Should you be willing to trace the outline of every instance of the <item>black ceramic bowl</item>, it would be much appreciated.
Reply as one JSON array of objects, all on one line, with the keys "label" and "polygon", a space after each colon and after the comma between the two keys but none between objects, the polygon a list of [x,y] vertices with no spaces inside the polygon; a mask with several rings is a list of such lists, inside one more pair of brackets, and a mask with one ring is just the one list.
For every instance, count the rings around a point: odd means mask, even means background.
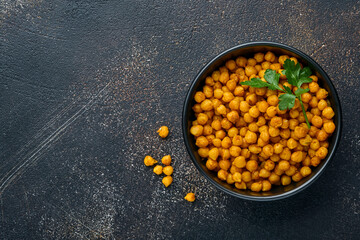
[{"label": "black ceramic bowl", "polygon": [[[331,81],[328,76],[320,66],[311,58],[302,52],[292,47],[277,43],[271,42],[252,42],[239,45],[223,52],[218,55],[205,65],[194,79],[186,96],[183,111],[182,125],[185,144],[193,162],[200,172],[213,184],[221,190],[229,194],[243,199],[259,201],[268,201],[282,199],[295,194],[306,188],[317,179],[324,170],[333,156],[340,139],[341,131],[341,108],[337,93]],[[274,186],[270,191],[257,193],[249,190],[240,190],[218,179],[216,173],[208,170],[205,165],[205,161],[198,155],[194,137],[190,134],[191,122],[196,119],[191,107],[195,104],[193,99],[196,92],[204,87],[205,78],[211,74],[215,70],[224,65],[227,60],[236,58],[237,56],[251,57],[257,52],[266,52],[271,51],[278,55],[284,54],[295,57],[305,66],[309,66],[315,75],[319,78],[318,82],[320,86],[326,89],[329,93],[328,97],[335,112],[334,121],[336,126],[336,130],[329,139],[329,151],[327,157],[323,159],[320,165],[313,170],[312,174],[304,178],[299,182],[291,184],[287,186]]]}]

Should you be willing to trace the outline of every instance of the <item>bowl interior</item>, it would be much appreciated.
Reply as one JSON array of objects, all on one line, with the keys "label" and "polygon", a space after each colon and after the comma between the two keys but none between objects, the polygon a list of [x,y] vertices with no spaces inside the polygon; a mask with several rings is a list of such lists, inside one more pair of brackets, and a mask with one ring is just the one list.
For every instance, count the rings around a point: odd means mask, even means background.
[{"label": "bowl interior", "polygon": [[[279,199],[292,195],[310,185],[321,173],[333,155],[340,137],[341,125],[341,112],[340,105],[336,91],[328,76],[316,62],[306,55],[296,49],[281,44],[260,42],[256,43],[244,44],[225,51],[208,63],[199,73],[193,82],[186,97],[183,114],[183,127],[185,143],[189,153],[195,165],[204,176],[217,187],[226,192],[235,196],[246,199],[263,201]],[[319,78],[318,82],[320,86],[326,89],[329,93],[329,98],[331,105],[335,112],[334,121],[336,129],[332,136],[328,139],[329,143],[329,152],[326,158],[322,161],[320,165],[313,170],[312,174],[304,178],[299,182],[291,184],[287,186],[274,186],[270,191],[257,193],[249,190],[240,190],[218,179],[215,172],[208,170],[205,165],[205,161],[198,155],[194,137],[190,134],[191,122],[196,119],[191,107],[196,103],[193,99],[196,91],[201,90],[204,85],[205,78],[210,75],[215,70],[224,65],[227,60],[236,58],[237,56],[251,57],[257,52],[266,52],[271,50],[278,56],[284,54],[295,57],[305,66],[309,66],[314,74]]]}]

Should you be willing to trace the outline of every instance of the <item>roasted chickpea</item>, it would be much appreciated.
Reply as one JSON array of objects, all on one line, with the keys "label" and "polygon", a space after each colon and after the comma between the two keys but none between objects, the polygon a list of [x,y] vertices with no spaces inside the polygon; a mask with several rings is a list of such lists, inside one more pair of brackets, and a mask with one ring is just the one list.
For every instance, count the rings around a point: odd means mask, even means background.
[{"label": "roasted chickpea", "polygon": [[331,121],[327,122],[326,121],[323,125],[323,127],[326,133],[331,134],[335,131],[335,124]]},{"label": "roasted chickpea", "polygon": [[316,134],[316,136],[317,140],[321,141],[325,141],[328,137],[328,134],[323,130],[319,130]]},{"label": "roasted chickpea", "polygon": [[328,149],[324,147],[320,147],[316,152],[316,157],[318,157],[320,159],[324,159],[327,155],[328,153]]},{"label": "roasted chickpea", "polygon": [[251,172],[253,172],[258,168],[258,164],[256,160],[249,160],[246,164],[246,169]]},{"label": "roasted chickpea", "polygon": [[209,119],[207,115],[203,113],[199,113],[198,118],[197,116],[197,120],[198,124],[203,125],[205,125],[207,123],[208,119]]},{"label": "roasted chickpea", "polygon": [[166,166],[163,168],[163,172],[164,174],[169,176],[173,174],[173,167],[171,166]]},{"label": "roasted chickpea", "polygon": [[168,136],[169,132],[169,130],[167,126],[164,126],[160,127],[157,131],[160,137],[162,138],[166,138]]},{"label": "roasted chickpea", "polygon": [[288,170],[290,167],[290,166],[289,162],[285,160],[282,160],[280,161],[278,167],[279,165],[279,170],[284,171]]},{"label": "roasted chickpea", "polygon": [[262,183],[260,182],[255,182],[251,184],[251,190],[255,192],[260,192],[262,189]]},{"label": "roasted chickpea", "polygon": [[245,137],[245,141],[250,144],[252,143],[256,143],[257,139],[257,137],[256,133],[252,132],[248,130],[246,133]]},{"label": "roasted chickpea", "polygon": [[215,170],[218,166],[218,162],[211,159],[209,159],[206,161],[206,165],[207,169],[211,170]]},{"label": "roasted chickpea", "polygon": [[279,183],[280,179],[280,176],[274,173],[271,173],[271,174],[268,179],[271,184],[275,184]]},{"label": "roasted chickpea", "polygon": [[255,106],[254,106],[249,109],[249,113],[251,117],[256,118],[260,115],[260,113],[259,109]]},{"label": "roasted chickpea", "polygon": [[240,156],[241,152],[241,148],[237,146],[231,146],[229,150],[230,154],[232,157],[236,157]]},{"label": "roasted chickpea", "polygon": [[202,147],[206,147],[209,143],[206,137],[204,136],[199,136],[196,140],[196,144],[195,142],[196,146],[197,146],[201,148]]},{"label": "roasted chickpea", "polygon": [[266,53],[264,57],[266,61],[270,62],[272,62],[270,63],[275,62],[276,58],[277,57],[273,54],[275,53],[273,53],[269,51],[269,52]]},{"label": "roasted chickpea", "polygon": [[206,99],[200,103],[202,104],[200,105],[202,110],[205,111],[211,111],[213,108],[213,104],[211,100],[207,99]]},{"label": "roasted chickpea", "polygon": [[255,105],[257,101],[257,95],[253,93],[254,94],[249,94],[246,98],[246,102],[247,102],[251,105]]},{"label": "roasted chickpea", "polygon": [[269,145],[264,146],[262,150],[263,151],[265,155],[269,156],[269,157],[273,155],[274,151],[274,149],[272,145],[271,144],[267,144]]},{"label": "roasted chickpea", "polygon": [[163,167],[160,165],[156,165],[153,170],[154,173],[158,175],[161,175],[163,170]]},{"label": "roasted chickpea", "polygon": [[282,152],[281,152],[279,156],[281,157],[279,158],[286,160],[290,160],[291,158],[291,150],[288,148],[284,148]]},{"label": "roasted chickpea", "polygon": [[324,99],[328,96],[328,92],[324,89],[320,88],[316,93],[317,100],[318,99]]},{"label": "roasted chickpea", "polygon": [[173,178],[170,176],[166,176],[162,179],[162,183],[166,186],[164,187],[168,187],[173,181]]},{"label": "roasted chickpea", "polygon": [[319,165],[321,161],[321,159],[319,157],[315,156],[316,157],[312,157],[311,160],[311,165],[315,167]]},{"label": "roasted chickpea", "polygon": [[301,168],[300,171],[301,175],[304,177],[306,177],[311,174],[312,171],[310,167],[306,166],[305,166]]},{"label": "roasted chickpea", "polygon": [[147,166],[152,166],[158,162],[159,161],[157,161],[150,156],[146,156],[144,159],[144,164]]},{"label": "roasted chickpea", "polygon": [[184,198],[186,200],[190,202],[194,202],[195,200],[195,194],[191,192],[187,194]]},{"label": "roasted chickpea", "polygon": [[292,174],[292,180],[295,182],[299,182],[303,177],[300,172],[296,172],[293,176]]},{"label": "roasted chickpea", "polygon": [[291,178],[290,177],[286,175],[282,175],[281,178],[281,184],[284,186],[289,185],[291,182]]},{"label": "roasted chickpea", "polygon": [[226,170],[222,169],[220,169],[217,174],[218,178],[221,180],[226,181],[228,173]]},{"label": "roasted chickpea", "polygon": [[330,107],[326,107],[322,112],[322,116],[328,119],[332,119],[330,118],[334,117],[335,114],[332,108]]},{"label": "roasted chickpea", "polygon": [[282,126],[283,121],[281,117],[273,117],[270,121],[270,125],[273,127],[278,128]]},{"label": "roasted chickpea", "polygon": [[319,86],[316,82],[312,81],[314,82],[309,83],[309,89],[311,93],[315,93],[319,90]]},{"label": "roasted chickpea", "polygon": [[278,95],[272,95],[267,98],[267,103],[272,106],[277,106],[279,101],[278,97],[276,96]]},{"label": "roasted chickpea", "polygon": [[316,115],[312,118],[311,122],[312,124],[312,125],[318,128],[322,128],[321,127],[323,123],[323,121],[321,117]]}]

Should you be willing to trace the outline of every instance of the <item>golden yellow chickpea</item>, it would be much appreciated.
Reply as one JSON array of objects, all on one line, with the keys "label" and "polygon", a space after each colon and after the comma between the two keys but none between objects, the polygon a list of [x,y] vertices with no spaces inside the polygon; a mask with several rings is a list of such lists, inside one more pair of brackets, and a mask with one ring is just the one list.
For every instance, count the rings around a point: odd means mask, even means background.
[{"label": "golden yellow chickpea", "polygon": [[235,182],[235,187],[238,189],[244,190],[248,188],[247,187],[245,182]]},{"label": "golden yellow chickpea", "polygon": [[221,72],[219,79],[219,80],[222,84],[226,84],[226,83],[229,79],[229,72],[225,71]]},{"label": "golden yellow chickpea", "polygon": [[251,105],[255,105],[257,101],[257,95],[255,93],[251,93],[253,94],[249,94],[246,98],[246,101]]},{"label": "golden yellow chickpea", "polygon": [[213,104],[211,100],[207,99],[205,99],[200,105],[202,110],[205,111],[211,111],[213,108]]},{"label": "golden yellow chickpea", "polygon": [[314,82],[309,83],[309,89],[311,93],[315,93],[319,91],[319,87],[318,83],[317,83],[313,81]]},{"label": "golden yellow chickpea", "polygon": [[324,147],[320,147],[316,152],[316,157],[321,158],[319,159],[323,159],[327,156],[328,152],[328,149]]},{"label": "golden yellow chickpea", "polygon": [[167,155],[163,157],[161,161],[164,165],[169,166],[170,165],[172,160],[170,155]]},{"label": "golden yellow chickpea", "polygon": [[326,133],[331,134],[335,131],[335,124],[331,121],[325,123],[324,124],[323,126]]},{"label": "golden yellow chickpea", "polygon": [[318,107],[320,111],[322,111],[328,106],[327,102],[323,99],[322,99],[318,102],[318,106],[316,107]]},{"label": "golden yellow chickpea", "polygon": [[272,145],[270,144],[266,145],[265,145],[262,150],[263,151],[265,155],[269,157],[273,155],[274,151],[274,149]]},{"label": "golden yellow chickpea", "polygon": [[242,181],[246,182],[250,182],[252,180],[251,175],[252,174],[248,171],[244,171],[241,176]]},{"label": "golden yellow chickpea", "polygon": [[227,114],[227,118],[230,122],[235,124],[240,118],[240,117],[237,111],[232,111]]},{"label": "golden yellow chickpea", "polygon": [[234,90],[234,95],[241,97],[245,95],[245,89],[241,86],[236,86]]},{"label": "golden yellow chickpea", "polygon": [[212,79],[213,77],[214,81],[219,81],[220,75],[220,71],[214,71],[212,74]]},{"label": "golden yellow chickpea", "polygon": [[258,122],[257,120],[256,125],[260,127],[265,125],[266,124],[266,120],[263,116],[259,116],[258,118]]},{"label": "golden yellow chickpea", "polygon": [[163,168],[163,172],[164,174],[169,176],[172,175],[173,171],[173,167],[171,166],[166,166]]},{"label": "golden yellow chickpea", "polygon": [[221,120],[221,127],[226,130],[230,129],[232,127],[232,123],[226,118],[225,118]]},{"label": "golden yellow chickpea", "polygon": [[287,146],[289,149],[293,149],[297,147],[298,143],[297,141],[292,138],[290,138],[287,142]]},{"label": "golden yellow chickpea", "polygon": [[299,182],[303,177],[300,172],[296,172],[293,176],[292,174],[292,180],[295,182]]},{"label": "golden yellow chickpea", "polygon": [[280,176],[274,173],[271,173],[271,174],[268,179],[271,184],[276,184],[280,182]]},{"label": "golden yellow chickpea", "polygon": [[333,118],[335,114],[332,108],[330,107],[326,107],[322,112],[322,116],[328,119],[329,119]]},{"label": "golden yellow chickpea", "polygon": [[167,126],[164,126],[160,127],[157,131],[160,137],[162,138],[166,138],[168,136],[169,132],[169,130]]},{"label": "golden yellow chickpea", "polygon": [[214,86],[215,83],[213,78],[209,76],[207,78],[206,76],[205,83],[207,86]]},{"label": "golden yellow chickpea", "polygon": [[206,165],[207,169],[211,170],[215,170],[218,166],[218,162],[214,160],[210,159],[209,158],[206,162]]},{"label": "golden yellow chickpea", "polygon": [[233,93],[229,92],[224,92],[223,95],[222,100],[227,103],[231,102],[234,98],[234,97]]},{"label": "golden yellow chickpea", "polygon": [[289,162],[285,160],[281,160],[278,165],[279,169],[279,170],[284,171],[288,170],[290,168],[290,164]]},{"label": "golden yellow chickpea", "polygon": [[325,141],[328,137],[328,134],[323,130],[319,130],[316,134],[316,136],[317,140],[321,141]]},{"label": "golden yellow chickpea", "polygon": [[198,151],[199,156],[203,158],[207,158],[208,157],[209,149],[210,148],[199,148]]},{"label": "golden yellow chickpea", "polygon": [[303,127],[297,126],[296,126],[294,130],[294,133],[297,138],[302,138],[306,137],[308,130],[308,129]]},{"label": "golden yellow chickpea", "polygon": [[270,126],[277,128],[281,127],[283,122],[283,119],[280,117],[276,117],[278,116],[271,118],[270,122]]},{"label": "golden yellow chickpea", "polygon": [[220,160],[219,163],[218,162],[220,168],[227,171],[230,167],[231,166],[231,162],[228,160]]},{"label": "golden yellow chickpea", "polygon": [[[208,125],[204,125],[203,131],[203,135],[208,136],[213,134],[213,128],[211,126],[207,124]],[[209,142],[210,144],[210,141]]]},{"label": "golden yellow chickpea", "polygon": [[301,145],[307,147],[305,146],[310,146],[311,143],[313,139],[312,139],[310,135],[306,135],[306,137],[299,140],[299,141]]},{"label": "golden yellow chickpea", "polygon": [[320,88],[316,93],[317,100],[318,99],[324,99],[328,96],[328,92],[324,89]]},{"label": "golden yellow chickpea", "polygon": [[152,166],[158,162],[159,161],[157,161],[150,156],[146,156],[144,159],[144,164],[147,166]]},{"label": "golden yellow chickpea", "polygon": [[310,145],[310,148],[314,150],[316,150],[320,148],[320,144],[318,140],[317,139],[313,139]]},{"label": "golden yellow chickpea", "polygon": [[278,97],[276,96],[278,95],[272,95],[267,98],[267,103],[272,106],[277,106],[279,101]]},{"label": "golden yellow chickpea", "polygon": [[265,191],[263,192],[271,190],[271,185],[270,181],[266,180],[262,181],[262,191]]},{"label": "golden yellow chickpea", "polygon": [[207,115],[203,113],[199,113],[199,115],[197,117],[197,123],[201,125],[205,125],[207,123],[208,119],[209,119]]},{"label": "golden yellow chickpea", "polygon": [[269,132],[268,130],[270,136],[273,138],[279,136],[280,134],[280,129],[278,128],[276,128],[272,126],[270,126],[269,128]]},{"label": "golden yellow chickpea", "polygon": [[249,110],[249,113],[251,117],[256,118],[260,115],[260,111],[259,110],[256,106],[252,106]]},{"label": "golden yellow chickpea", "polygon": [[236,59],[236,63],[238,67],[245,67],[247,63],[247,59],[244,57],[239,57]]},{"label": "golden yellow chickpea", "polygon": [[215,89],[214,92],[214,97],[217,99],[221,99],[222,98],[224,93],[222,89]]},{"label": "golden yellow chickpea", "polygon": [[232,110],[239,110],[240,101],[238,97],[235,97],[229,104],[229,108]]},{"label": "golden yellow chickpea", "polygon": [[264,53],[258,52],[260,53],[256,53],[254,54],[254,58],[258,64],[259,63],[260,63],[264,61]]},{"label": "golden yellow chickpea", "polygon": [[274,117],[277,113],[277,108],[275,106],[271,106],[267,108],[266,113],[270,118]]},{"label": "golden yellow chickpea", "polygon": [[233,179],[233,177],[231,173],[230,172],[227,176],[226,182],[231,185],[232,184],[236,183],[235,182]]},{"label": "golden yellow chickpea", "polygon": [[250,144],[248,148],[251,153],[255,154],[259,154],[261,151],[262,150],[261,147],[257,146],[259,145],[253,144],[251,146]]},{"label": "golden yellow chickpea", "polygon": [[292,176],[297,172],[297,168],[295,166],[291,165],[289,169],[285,171],[285,174],[288,176]]},{"label": "golden yellow chickpea", "polygon": [[218,178],[223,181],[226,181],[227,179],[228,172],[226,170],[222,169],[220,169],[217,174]]},{"label": "golden yellow chickpea", "polygon": [[264,169],[260,169],[259,174],[260,177],[264,178],[268,178],[271,174],[271,172],[263,168]]},{"label": "golden yellow chickpea", "polygon": [[246,76],[250,77],[251,76],[254,74],[257,74],[257,71],[255,67],[253,66],[247,65],[245,68],[245,72]]},{"label": "golden yellow chickpea", "polygon": [[241,148],[237,146],[231,146],[229,149],[230,154],[232,157],[236,157],[240,156],[241,152]]},{"label": "golden yellow chickpea", "polygon": [[251,172],[254,172],[258,167],[258,165],[257,161],[253,160],[249,160],[246,164],[246,169]]},{"label": "golden yellow chickpea", "polygon": [[163,170],[163,167],[160,165],[156,165],[153,170],[154,173],[158,175],[161,175]]},{"label": "golden yellow chickpea", "polygon": [[260,192],[262,189],[262,183],[260,182],[255,182],[251,184],[251,190],[255,192]]},{"label": "golden yellow chickpea", "polygon": [[194,202],[195,200],[195,194],[191,192],[190,193],[186,193],[188,194],[183,198],[186,200],[190,202]]},{"label": "golden yellow chickpea", "polygon": [[322,128],[321,127],[323,123],[323,121],[321,117],[316,115],[312,118],[311,122],[312,124],[312,125],[318,128]]},{"label": "golden yellow chickpea", "polygon": [[246,133],[245,137],[245,141],[250,144],[252,143],[256,143],[257,139],[257,137],[256,133],[252,132],[248,130]]},{"label": "golden yellow chickpea", "polygon": [[239,168],[244,168],[246,165],[246,161],[244,156],[239,156],[235,158],[233,162],[234,165]]},{"label": "golden yellow chickpea", "polygon": [[302,161],[303,159],[303,152],[301,151],[295,151],[297,152],[293,152],[291,156],[291,160],[295,162],[299,162],[298,163]]},{"label": "golden yellow chickpea", "polygon": [[242,180],[242,178],[240,177],[242,177],[240,172],[235,172],[232,176],[232,177],[235,183],[236,182],[241,182]]},{"label": "golden yellow chickpea", "polygon": [[282,175],[281,178],[281,184],[284,186],[289,185],[291,182],[291,178],[290,177],[286,175]]},{"label": "golden yellow chickpea", "polygon": [[306,177],[311,174],[312,171],[310,167],[306,166],[305,166],[301,168],[300,171],[301,175],[304,177]]},{"label": "golden yellow chickpea", "polygon": [[225,65],[230,71],[233,71],[237,68],[236,63],[234,60],[228,60]]},{"label": "golden yellow chickpea", "polygon": [[164,187],[168,187],[173,181],[173,178],[170,176],[166,176],[162,179],[162,183],[166,186]]},{"label": "golden yellow chickpea", "polygon": [[266,53],[264,57],[266,61],[270,62],[274,62],[276,59],[276,58],[275,54],[269,51],[269,52]]},{"label": "golden yellow chickpea", "polygon": [[315,156],[316,157],[312,157],[311,160],[311,166],[314,166],[315,167],[319,165],[321,161],[321,159],[319,157]]},{"label": "golden yellow chickpea", "polygon": [[204,93],[200,91],[199,91],[197,92],[196,92],[194,96],[194,100],[198,103],[200,103],[204,100],[205,100],[206,97]]},{"label": "golden yellow chickpea", "polygon": [[196,146],[201,147],[199,148],[204,147],[208,146],[209,143],[206,137],[204,136],[200,136],[196,138],[196,143],[195,141]]},{"label": "golden yellow chickpea", "polygon": [[234,146],[238,146],[242,145],[243,141],[241,136],[239,135],[235,135],[232,139],[232,143]]}]

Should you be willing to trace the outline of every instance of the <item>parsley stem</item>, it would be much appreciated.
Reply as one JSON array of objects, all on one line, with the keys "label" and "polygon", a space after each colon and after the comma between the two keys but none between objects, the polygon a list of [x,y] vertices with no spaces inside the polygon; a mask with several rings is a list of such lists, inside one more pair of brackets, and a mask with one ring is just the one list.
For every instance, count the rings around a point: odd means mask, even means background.
[{"label": "parsley stem", "polygon": [[301,96],[298,97],[298,98],[300,102],[301,107],[306,121],[307,125],[309,129],[311,128],[310,125],[309,121],[307,117],[303,103],[301,99]]}]

